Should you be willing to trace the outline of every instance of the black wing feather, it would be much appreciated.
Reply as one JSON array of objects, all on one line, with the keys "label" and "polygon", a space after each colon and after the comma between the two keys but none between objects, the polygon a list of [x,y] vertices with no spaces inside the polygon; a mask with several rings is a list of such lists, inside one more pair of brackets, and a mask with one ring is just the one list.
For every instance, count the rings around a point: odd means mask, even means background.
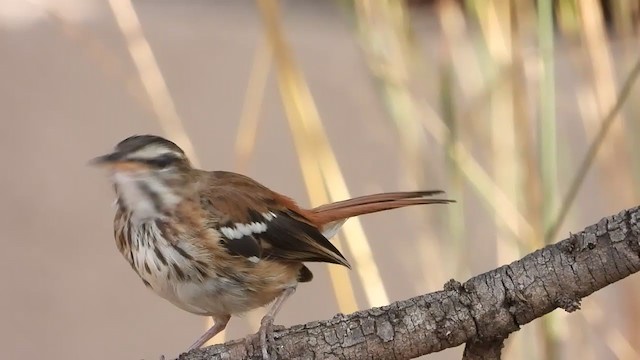
[{"label": "black wing feather", "polygon": [[260,234],[259,238],[267,242],[271,247],[265,250],[265,255],[280,259],[306,261],[309,262],[326,262],[345,265],[349,267],[348,262],[336,247],[327,239],[322,234],[317,228],[305,222],[295,219],[301,215],[291,212],[276,212],[276,217],[268,224],[266,233]]},{"label": "black wing feather", "polygon": [[[215,219],[208,224],[217,229],[221,236],[221,242],[231,253],[250,258],[255,256],[261,259],[278,259],[283,261],[314,262],[326,262],[340,264],[350,267],[349,263],[333,244],[304,216],[293,209],[287,204],[287,199],[245,176],[229,172],[217,171],[206,173],[206,181],[202,183],[207,189],[201,199],[202,206],[209,214],[208,218]],[[239,236],[238,223],[242,229],[243,236]],[[233,229],[231,233],[223,227]],[[225,232],[232,237],[227,239]]]},{"label": "black wing feather", "polygon": [[[290,261],[313,262],[326,262],[344,265],[350,267],[349,263],[340,252],[317,228],[305,221],[302,216],[289,210],[283,211],[271,211],[275,216],[267,220],[259,211],[247,209],[242,216],[234,216],[238,219],[232,220],[230,214],[226,213],[219,216],[225,219],[224,223],[212,224],[221,235],[221,243],[230,253],[248,258],[269,259],[277,259]],[[223,228],[235,229],[238,224],[250,224],[252,223],[262,223],[266,225],[265,231],[243,236],[239,238],[230,238],[224,235]],[[218,211],[222,213],[223,209],[218,207]],[[220,206],[219,200],[215,205]]]},{"label": "black wing feather", "polygon": [[227,239],[225,236],[224,244],[227,249],[234,254],[249,258],[255,257],[259,259],[262,258],[262,248],[258,240],[254,236],[246,235],[239,239]]}]

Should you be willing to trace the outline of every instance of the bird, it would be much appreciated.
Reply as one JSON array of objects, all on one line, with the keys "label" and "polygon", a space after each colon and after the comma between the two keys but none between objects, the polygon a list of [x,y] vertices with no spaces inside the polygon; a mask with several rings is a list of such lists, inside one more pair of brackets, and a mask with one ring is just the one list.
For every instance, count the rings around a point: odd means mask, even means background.
[{"label": "bird", "polygon": [[114,225],[114,237],[117,248],[140,278],[145,286],[180,309],[194,314],[212,317],[213,325],[189,347],[187,351],[201,347],[214,336],[225,329],[232,315],[240,315],[254,309],[272,304],[261,322],[258,333],[263,358],[269,359],[269,342],[273,340],[273,321],[285,302],[295,291],[298,285],[313,280],[313,274],[304,263],[321,262],[351,267],[348,261],[330,241],[347,219],[351,217],[414,205],[450,203],[454,200],[432,198],[445,192],[440,190],[380,193],[334,202],[309,209],[301,207],[291,198],[274,191],[245,175],[227,171],[204,171],[193,166],[183,150],[171,140],[155,135],[133,135],[117,143],[112,152],[92,159],[89,163],[106,169],[116,195]]}]

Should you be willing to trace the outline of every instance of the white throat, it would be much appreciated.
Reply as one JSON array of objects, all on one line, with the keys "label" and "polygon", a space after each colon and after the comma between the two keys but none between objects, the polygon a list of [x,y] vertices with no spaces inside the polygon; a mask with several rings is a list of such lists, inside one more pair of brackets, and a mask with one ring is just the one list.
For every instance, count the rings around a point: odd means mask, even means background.
[{"label": "white throat", "polygon": [[170,211],[180,202],[181,198],[176,194],[159,179],[147,173],[119,172],[113,173],[113,180],[117,187],[121,201],[126,208],[131,212],[132,220],[137,223],[163,218],[165,215],[165,211]]}]

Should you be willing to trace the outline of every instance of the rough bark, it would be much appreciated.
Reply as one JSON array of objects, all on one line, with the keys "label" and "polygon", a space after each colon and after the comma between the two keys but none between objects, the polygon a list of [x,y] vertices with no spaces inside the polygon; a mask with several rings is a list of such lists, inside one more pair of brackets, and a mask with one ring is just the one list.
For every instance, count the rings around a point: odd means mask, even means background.
[{"label": "rough bark", "polygon": [[483,341],[473,340],[469,340],[466,344],[462,360],[497,360],[501,359],[501,352],[504,345],[504,339],[495,339],[493,340],[487,340]]},{"label": "rough bark", "polygon": [[[640,270],[640,229],[638,223],[640,208],[633,208],[607,218],[564,240],[536,251],[515,262],[474,277],[462,284],[454,280],[447,281],[444,290],[393,303],[387,306],[360,311],[347,315],[340,314],[329,320],[312,322],[277,331],[271,352],[273,358],[288,359],[408,359],[467,343],[464,359],[499,359],[503,340],[522,326],[558,308],[571,312],[579,309],[581,299]],[[255,337],[248,340],[240,339],[198,350],[179,356],[180,360],[261,358],[258,341]]]}]

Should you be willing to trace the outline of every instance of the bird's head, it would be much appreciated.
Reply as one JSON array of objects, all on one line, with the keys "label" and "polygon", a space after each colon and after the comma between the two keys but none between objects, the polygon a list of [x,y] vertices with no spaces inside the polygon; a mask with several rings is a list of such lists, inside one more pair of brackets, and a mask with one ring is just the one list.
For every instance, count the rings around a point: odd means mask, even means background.
[{"label": "bird's head", "polygon": [[90,163],[109,169],[119,200],[119,203],[142,219],[160,217],[162,213],[169,211],[184,198],[189,190],[188,182],[193,169],[183,150],[173,142],[158,136],[150,135],[135,135],[123,140],[116,145],[114,151],[105,155],[94,158]]},{"label": "bird's head", "polygon": [[183,171],[189,169],[191,165],[184,152],[181,148],[174,143],[162,137],[151,135],[136,135],[127,138],[118,143],[113,152],[97,157],[92,160],[92,164],[104,166],[115,172],[141,173],[158,172]]}]

